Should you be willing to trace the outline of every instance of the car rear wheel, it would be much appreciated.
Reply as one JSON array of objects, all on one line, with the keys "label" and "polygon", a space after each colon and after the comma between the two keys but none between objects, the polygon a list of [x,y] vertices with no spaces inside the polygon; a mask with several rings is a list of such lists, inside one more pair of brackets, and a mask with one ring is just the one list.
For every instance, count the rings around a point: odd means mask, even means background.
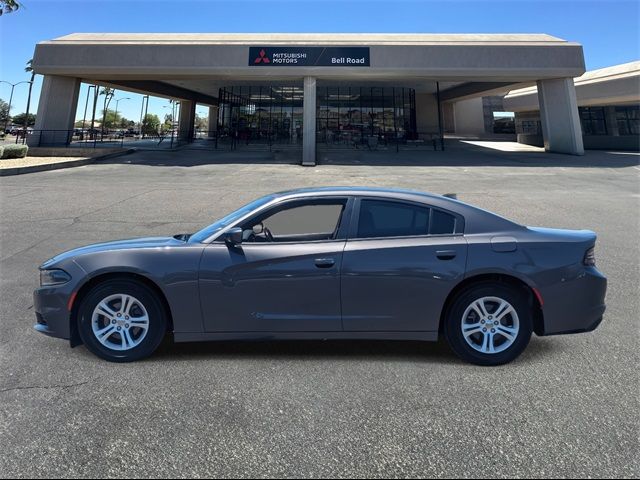
[{"label": "car rear wheel", "polygon": [[463,290],[454,300],[445,320],[445,335],[453,351],[465,361],[484,366],[492,366],[504,364],[512,361],[522,353],[529,343],[533,329],[532,314],[525,295],[517,289],[501,283],[482,283]]},{"label": "car rear wheel", "polygon": [[115,362],[130,362],[144,358],[152,354],[160,344],[166,332],[166,316],[161,303],[156,294],[144,284],[126,279],[114,279],[98,284],[82,300],[78,313],[78,329],[83,342],[91,352],[104,359]]}]

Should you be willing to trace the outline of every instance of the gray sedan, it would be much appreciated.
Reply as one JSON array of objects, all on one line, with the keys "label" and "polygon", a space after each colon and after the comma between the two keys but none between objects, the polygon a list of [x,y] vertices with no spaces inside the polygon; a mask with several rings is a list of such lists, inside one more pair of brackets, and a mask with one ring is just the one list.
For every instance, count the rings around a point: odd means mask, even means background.
[{"label": "gray sedan", "polygon": [[233,340],[354,339],[436,341],[441,333],[462,359],[481,365],[500,365],[515,359],[526,347],[533,332],[540,336],[593,331],[602,322],[607,279],[595,268],[594,232],[527,227],[448,197],[404,190],[359,188],[315,188],[267,195],[233,212],[197,233],[110,242],[75,249],[50,259],[40,266],[41,287],[35,291],[36,329],[45,334],[69,340],[72,347],[81,344],[103,359],[119,362],[134,361],[151,355],[169,331],[177,342]]}]

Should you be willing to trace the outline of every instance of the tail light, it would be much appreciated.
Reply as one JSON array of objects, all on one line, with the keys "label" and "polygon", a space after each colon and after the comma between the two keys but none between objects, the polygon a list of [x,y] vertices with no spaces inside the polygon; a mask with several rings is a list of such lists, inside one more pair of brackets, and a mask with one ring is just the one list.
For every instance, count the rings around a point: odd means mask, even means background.
[{"label": "tail light", "polygon": [[594,267],[596,266],[595,249],[594,247],[590,247],[585,254],[584,258],[583,263],[585,266]]}]

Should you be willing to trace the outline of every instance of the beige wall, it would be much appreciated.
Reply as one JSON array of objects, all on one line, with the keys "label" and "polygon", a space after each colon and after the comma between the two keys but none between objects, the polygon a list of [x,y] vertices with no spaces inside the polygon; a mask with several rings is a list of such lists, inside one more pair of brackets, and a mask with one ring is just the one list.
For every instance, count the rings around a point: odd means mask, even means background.
[{"label": "beige wall", "polygon": [[454,103],[455,131],[456,134],[469,135],[478,135],[486,133],[485,132],[483,106],[483,101],[481,97],[473,98],[474,99],[465,100]]},{"label": "beige wall", "polygon": [[437,97],[435,95],[429,94],[420,94],[416,93],[415,97],[416,107],[416,128],[419,133],[439,133]]}]

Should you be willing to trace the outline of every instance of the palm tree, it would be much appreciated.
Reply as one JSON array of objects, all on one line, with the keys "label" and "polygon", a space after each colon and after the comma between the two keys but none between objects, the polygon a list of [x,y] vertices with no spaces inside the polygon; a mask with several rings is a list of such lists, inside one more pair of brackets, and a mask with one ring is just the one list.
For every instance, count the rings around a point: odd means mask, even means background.
[{"label": "palm tree", "polygon": [[107,87],[105,87],[100,91],[100,95],[105,95],[104,103],[103,118],[101,128],[103,136],[104,134],[104,129],[106,121],[106,116],[108,109],[109,104],[111,100],[115,94],[115,89]]},{"label": "palm tree", "polygon": [[16,11],[20,7],[20,3],[19,3],[15,0],[0,0],[0,16],[4,13],[10,13]]},{"label": "palm tree", "polygon": [[25,122],[24,128],[25,134],[25,139],[28,126],[29,112],[31,98],[33,83],[34,83],[35,75],[32,64],[33,64],[33,59],[30,59],[27,63],[25,68],[25,72],[31,73],[31,77],[29,85],[28,98],[26,109]]}]

